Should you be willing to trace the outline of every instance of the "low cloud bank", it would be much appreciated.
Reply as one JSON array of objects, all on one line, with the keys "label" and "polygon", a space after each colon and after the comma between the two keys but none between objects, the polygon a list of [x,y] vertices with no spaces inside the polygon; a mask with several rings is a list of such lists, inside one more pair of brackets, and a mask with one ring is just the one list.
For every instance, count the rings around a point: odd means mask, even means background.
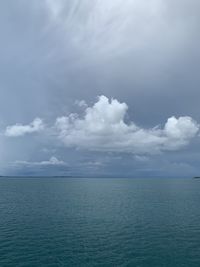
[{"label": "low cloud bank", "polygon": [[77,114],[72,113],[68,116],[59,117],[56,121],[55,126],[57,130],[59,138],[67,147],[73,147],[97,151],[124,152],[141,154],[148,153],[152,154],[164,151],[177,150],[188,145],[191,140],[196,136],[199,130],[199,126],[198,123],[188,116],[181,117],[177,118],[173,116],[168,119],[163,128],[157,126],[157,127],[146,129],[139,127],[133,122],[127,124],[124,119],[128,109],[127,103],[121,103],[115,99],[110,100],[106,97],[102,95],[93,106],[84,108],[86,109],[83,118]]},{"label": "low cloud bank", "polygon": [[59,160],[54,156],[52,156],[49,160],[45,161],[38,162],[24,161],[16,161],[15,164],[18,165],[34,166],[67,166],[67,163],[61,160]]}]

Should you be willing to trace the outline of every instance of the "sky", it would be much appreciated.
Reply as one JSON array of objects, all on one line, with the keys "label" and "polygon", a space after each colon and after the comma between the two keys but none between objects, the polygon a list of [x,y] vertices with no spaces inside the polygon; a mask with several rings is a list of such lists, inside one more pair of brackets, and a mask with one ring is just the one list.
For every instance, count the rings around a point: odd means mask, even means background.
[{"label": "sky", "polygon": [[187,177],[200,175],[200,112],[199,107],[200,87],[200,35],[199,30],[200,18],[199,14],[200,4],[199,0],[109,0],[28,0],[7,0],[0,3],[0,123],[0,175],[23,175],[27,176],[50,175],[114,177]]}]

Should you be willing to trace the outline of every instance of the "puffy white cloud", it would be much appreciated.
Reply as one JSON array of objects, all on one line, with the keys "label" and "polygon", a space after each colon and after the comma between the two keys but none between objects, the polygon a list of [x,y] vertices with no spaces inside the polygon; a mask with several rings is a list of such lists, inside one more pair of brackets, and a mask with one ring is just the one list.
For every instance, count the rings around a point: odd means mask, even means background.
[{"label": "puffy white cloud", "polygon": [[37,162],[21,161],[16,161],[15,164],[18,165],[34,166],[67,166],[67,163],[61,160],[59,160],[54,156],[52,156],[49,160],[45,161]]},{"label": "puffy white cloud", "polygon": [[73,113],[68,116],[58,117],[55,125],[59,135],[59,138],[63,141],[65,145],[69,147],[73,146],[79,148],[98,151],[123,152],[128,152],[138,154],[149,153],[154,154],[166,150],[177,150],[189,144],[189,143],[197,134],[199,130],[199,125],[192,118],[187,116],[178,118],[174,117],[169,118],[163,128],[159,127],[158,126],[150,129],[144,129],[137,126],[134,122],[126,123],[124,119],[128,109],[128,107],[125,103],[121,103],[115,99],[110,100],[106,97],[102,95],[92,107],[87,107],[83,117]]},{"label": "puffy white cloud", "polygon": [[27,125],[23,125],[18,123],[14,125],[10,126],[7,126],[5,133],[6,136],[13,137],[24,136],[26,134],[37,132],[38,132],[44,129],[44,125],[42,120],[39,118],[35,118],[31,123]]}]

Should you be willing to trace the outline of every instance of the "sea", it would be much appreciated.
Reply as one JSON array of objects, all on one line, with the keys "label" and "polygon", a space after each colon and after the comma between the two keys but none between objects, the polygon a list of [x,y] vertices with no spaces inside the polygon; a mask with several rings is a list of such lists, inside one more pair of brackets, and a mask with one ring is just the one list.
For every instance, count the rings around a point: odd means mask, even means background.
[{"label": "sea", "polygon": [[153,267],[200,267],[200,179],[172,178],[95,178],[85,178],[41,177],[33,178],[25,177],[21,178],[17,177],[9,178],[0,178],[0,267],[29,267],[46,266],[50,267],[69,266],[84,266],[88,267],[99,266],[104,267],[108,266]]}]

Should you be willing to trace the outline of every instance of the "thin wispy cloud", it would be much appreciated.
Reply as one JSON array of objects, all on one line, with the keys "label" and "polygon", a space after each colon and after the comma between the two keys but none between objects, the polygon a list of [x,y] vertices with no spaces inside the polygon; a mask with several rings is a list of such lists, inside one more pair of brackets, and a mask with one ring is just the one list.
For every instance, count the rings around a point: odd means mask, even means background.
[{"label": "thin wispy cloud", "polygon": [[67,166],[69,165],[65,162],[61,160],[59,160],[54,156],[53,156],[48,160],[38,162],[30,161],[19,161],[21,160],[15,161],[15,165],[34,166],[42,166],[40,167],[45,166]]}]

